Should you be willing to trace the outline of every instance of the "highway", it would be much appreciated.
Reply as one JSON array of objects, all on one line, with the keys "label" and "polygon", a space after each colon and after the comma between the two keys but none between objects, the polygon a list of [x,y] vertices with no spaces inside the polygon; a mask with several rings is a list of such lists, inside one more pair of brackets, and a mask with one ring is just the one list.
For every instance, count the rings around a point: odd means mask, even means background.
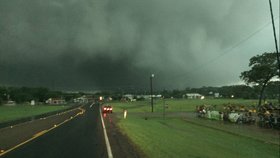
[{"label": "highway", "polygon": [[101,119],[99,113],[99,107],[94,105],[91,107],[88,105],[84,107],[85,113],[62,125],[25,144],[6,154],[1,157],[6,158],[91,158],[104,158],[108,157],[107,153],[107,149],[105,144],[104,137],[103,129],[101,123]]}]

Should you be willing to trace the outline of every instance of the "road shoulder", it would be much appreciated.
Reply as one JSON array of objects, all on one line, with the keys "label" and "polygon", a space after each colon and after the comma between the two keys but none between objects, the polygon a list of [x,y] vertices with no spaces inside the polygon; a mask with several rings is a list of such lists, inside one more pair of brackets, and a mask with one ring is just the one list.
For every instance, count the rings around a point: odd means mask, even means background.
[{"label": "road shoulder", "polygon": [[128,137],[118,128],[117,124],[119,120],[118,116],[117,118],[118,113],[111,113],[113,114],[108,114],[105,116],[103,115],[107,131],[107,132],[110,142],[114,158],[143,158],[147,157]]}]

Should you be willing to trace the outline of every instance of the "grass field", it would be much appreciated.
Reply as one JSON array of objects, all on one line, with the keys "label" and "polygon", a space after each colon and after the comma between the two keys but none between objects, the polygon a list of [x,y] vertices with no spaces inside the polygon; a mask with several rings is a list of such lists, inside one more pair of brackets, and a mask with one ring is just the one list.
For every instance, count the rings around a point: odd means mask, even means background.
[{"label": "grass field", "polygon": [[[162,112],[164,104],[168,106],[168,107],[165,112],[183,112],[194,111],[197,105],[201,105],[205,104],[210,105],[217,105],[217,108],[221,108],[223,104],[224,105],[229,105],[227,104],[236,105],[242,105],[247,106],[254,105],[256,106],[258,102],[257,100],[253,100],[235,99],[203,99],[205,100],[195,99],[190,100],[184,99],[178,99],[180,100],[172,99],[168,99],[164,100],[162,99],[158,99],[154,101],[154,111],[157,112]],[[145,100],[147,101],[131,102],[125,102],[127,103],[122,102],[118,102],[113,104],[114,106],[114,111],[120,112],[124,110],[122,109],[126,109],[132,112],[147,112],[151,111],[150,100]]]},{"label": "grass field", "polygon": [[[168,117],[164,119],[161,117],[148,117],[147,121],[144,118],[150,110],[149,102],[142,101],[144,102],[117,103],[113,103],[114,111],[119,118],[118,126],[122,129],[122,132],[128,136],[148,157],[153,157],[165,158],[169,157],[212,158],[232,158],[241,157],[248,158],[279,157],[279,135],[268,132],[258,131],[252,131],[246,128],[241,129],[241,126],[233,125],[222,126],[213,121],[209,123],[209,120],[203,120],[196,118],[188,120],[190,118],[174,117]],[[252,105],[257,101],[251,100],[228,100],[165,100],[169,107],[166,112],[182,112],[194,111],[195,105],[208,104],[215,104],[218,106],[225,104]],[[163,101],[157,101],[155,105],[155,113],[161,112],[163,103]],[[128,109],[128,119],[122,119],[122,113],[119,113],[124,109]]]},{"label": "grass field", "polygon": [[38,106],[22,105],[19,105],[15,106],[0,106],[0,123],[3,122],[14,120],[27,117],[38,115],[50,112],[55,111],[61,110],[67,108],[67,106]]}]

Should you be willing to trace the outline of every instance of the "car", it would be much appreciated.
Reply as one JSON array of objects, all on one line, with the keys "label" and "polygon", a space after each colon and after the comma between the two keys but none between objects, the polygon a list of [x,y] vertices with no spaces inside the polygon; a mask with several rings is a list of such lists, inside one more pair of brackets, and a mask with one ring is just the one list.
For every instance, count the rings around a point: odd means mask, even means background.
[{"label": "car", "polygon": [[102,112],[105,113],[112,113],[113,111],[113,110],[112,106],[108,105],[102,107]]}]

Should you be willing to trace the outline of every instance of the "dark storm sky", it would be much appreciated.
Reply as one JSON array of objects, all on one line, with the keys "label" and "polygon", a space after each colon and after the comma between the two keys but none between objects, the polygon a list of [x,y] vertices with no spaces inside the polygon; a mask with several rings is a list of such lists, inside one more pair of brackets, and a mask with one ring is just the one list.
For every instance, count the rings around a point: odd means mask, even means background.
[{"label": "dark storm sky", "polygon": [[[149,86],[149,77],[151,73],[155,74],[155,86],[160,89],[227,85],[240,83],[239,74],[248,68],[249,58],[260,53],[275,51],[269,8],[268,0],[0,0],[0,85],[33,86],[46,86],[52,88],[80,90],[81,89],[120,88],[129,87],[144,88]],[[272,0],[276,23],[277,35],[279,35],[279,0]]]}]

